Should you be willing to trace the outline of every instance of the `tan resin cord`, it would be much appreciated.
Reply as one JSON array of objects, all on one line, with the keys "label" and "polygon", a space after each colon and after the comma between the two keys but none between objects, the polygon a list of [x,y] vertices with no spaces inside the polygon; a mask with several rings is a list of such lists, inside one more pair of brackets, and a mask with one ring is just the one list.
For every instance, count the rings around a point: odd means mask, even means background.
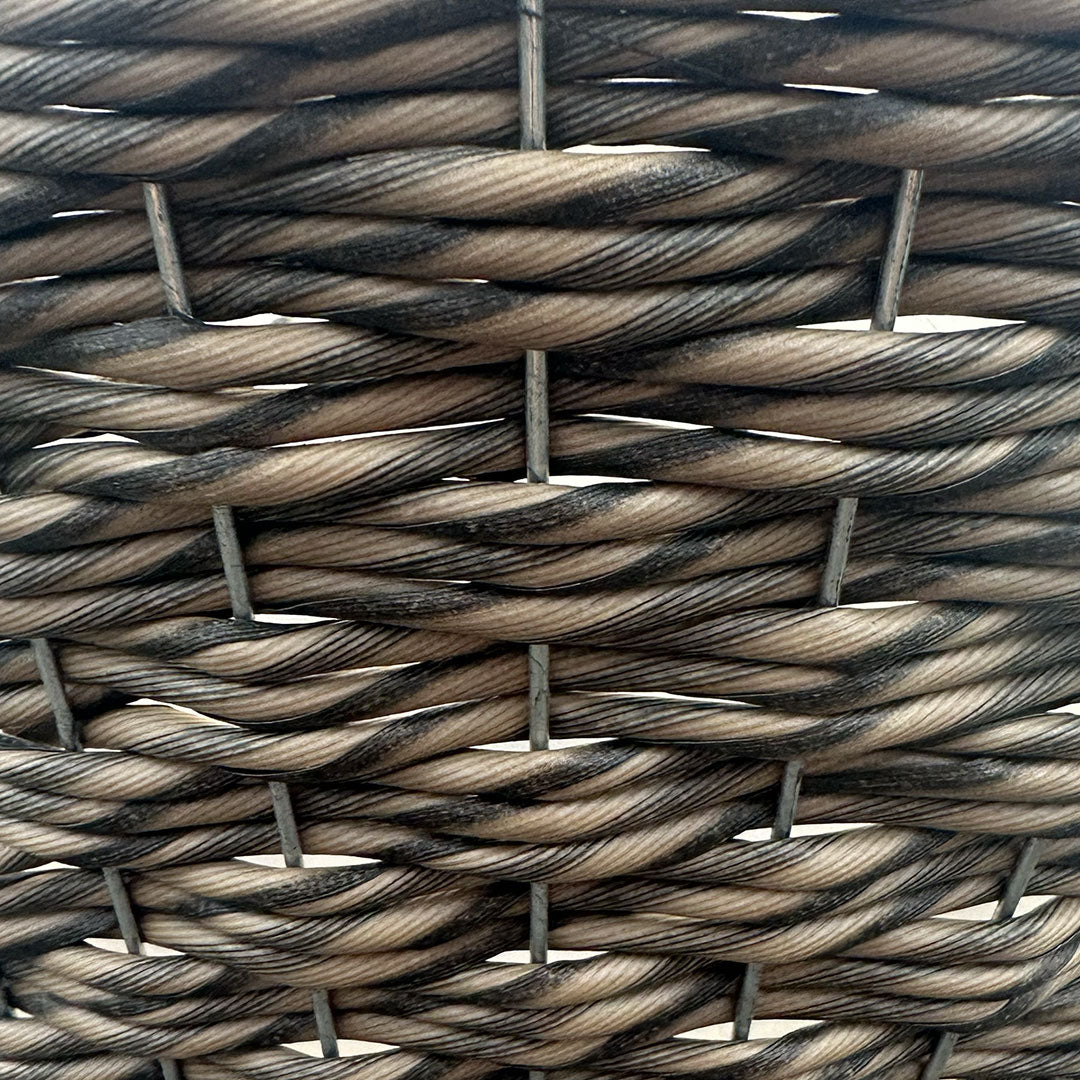
[{"label": "tan resin cord", "polygon": [[549,0],[5,0],[0,13],[0,1080],[1064,1080],[1080,1076],[1080,374],[1080,2],[1069,0],[833,0],[809,20],[796,0]]}]

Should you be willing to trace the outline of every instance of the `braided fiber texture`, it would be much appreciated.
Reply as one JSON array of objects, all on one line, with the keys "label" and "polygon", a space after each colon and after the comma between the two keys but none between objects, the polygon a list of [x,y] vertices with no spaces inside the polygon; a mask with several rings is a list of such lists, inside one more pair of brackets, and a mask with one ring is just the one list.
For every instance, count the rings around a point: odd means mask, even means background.
[{"label": "braided fiber texture", "polygon": [[0,0],[0,1080],[1067,1080],[1080,1072],[1080,462],[1080,0],[830,0],[810,19],[799,0],[331,0]]}]

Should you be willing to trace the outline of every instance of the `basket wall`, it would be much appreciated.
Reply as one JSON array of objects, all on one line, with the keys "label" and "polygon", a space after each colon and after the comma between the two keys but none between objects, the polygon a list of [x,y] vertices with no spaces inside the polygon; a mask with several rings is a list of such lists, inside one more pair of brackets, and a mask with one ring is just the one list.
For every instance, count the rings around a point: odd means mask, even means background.
[{"label": "basket wall", "polygon": [[0,1080],[1055,1080],[1080,1075],[1080,722],[1068,707],[1080,697],[1080,1],[1070,0],[832,0],[813,18],[792,0],[628,0],[42,0],[0,2]]}]

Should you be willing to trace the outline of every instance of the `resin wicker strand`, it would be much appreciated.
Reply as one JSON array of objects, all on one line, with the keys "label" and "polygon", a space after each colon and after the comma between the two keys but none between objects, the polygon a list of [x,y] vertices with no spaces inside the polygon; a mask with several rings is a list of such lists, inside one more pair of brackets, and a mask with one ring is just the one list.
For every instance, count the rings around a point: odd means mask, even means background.
[{"label": "resin wicker strand", "polygon": [[0,964],[0,1080],[308,1080],[1077,1080],[1080,1063],[1080,0],[839,0],[812,19],[795,0],[555,0],[261,0],[11,0],[0,4]]}]

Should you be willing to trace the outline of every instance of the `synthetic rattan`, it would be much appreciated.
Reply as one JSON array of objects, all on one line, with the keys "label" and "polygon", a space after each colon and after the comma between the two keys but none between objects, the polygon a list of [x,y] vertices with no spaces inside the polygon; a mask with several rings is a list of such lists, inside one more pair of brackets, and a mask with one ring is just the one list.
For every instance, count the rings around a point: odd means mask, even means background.
[{"label": "synthetic rattan", "polygon": [[635,0],[418,0],[0,0],[0,814],[0,1080],[1060,1080],[1080,1076],[1080,719],[1065,708],[1080,694],[1080,95],[1080,0],[830,0],[816,19],[797,1]]}]

